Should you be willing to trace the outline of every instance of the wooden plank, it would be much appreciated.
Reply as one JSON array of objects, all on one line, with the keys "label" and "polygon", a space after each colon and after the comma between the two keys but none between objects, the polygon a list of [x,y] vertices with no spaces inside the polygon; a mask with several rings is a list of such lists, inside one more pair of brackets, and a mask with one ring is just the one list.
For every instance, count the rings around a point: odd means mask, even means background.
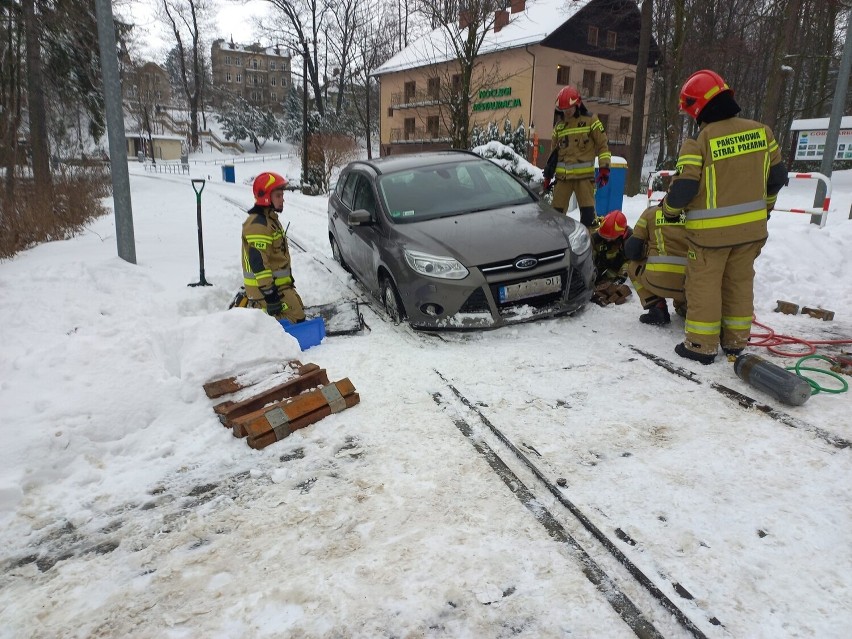
[{"label": "wooden plank", "polygon": [[[243,383],[239,381],[240,375],[210,381],[204,384],[203,388],[208,398],[212,399],[241,390],[255,384],[256,382]],[[303,366],[299,360],[290,360],[284,364],[297,372]]]},{"label": "wooden plank", "polygon": [[[316,389],[287,400],[273,404],[243,417],[235,420],[233,428],[235,436],[239,436],[244,433],[248,437],[256,438],[273,430],[276,420],[282,420],[292,422],[320,409],[324,406],[328,406],[328,400],[322,389]],[[355,389],[348,377],[333,384],[343,398],[353,394]]]},{"label": "wooden plank", "polygon": [[216,405],[214,409],[223,425],[232,428],[234,419],[261,409],[268,404],[282,400],[299,394],[311,388],[327,385],[329,381],[325,370],[314,364],[306,364],[300,370],[300,375],[250,397],[238,402],[227,401]]},{"label": "wooden plank", "polygon": [[[295,420],[289,424],[289,433],[282,438],[282,439],[294,431],[310,425],[332,414],[331,407],[327,404],[315,411]],[[279,440],[277,438],[275,432],[270,430],[262,435],[248,438],[247,442],[250,447],[254,449],[261,449]],[[360,398],[357,392],[344,397],[346,408],[350,408],[359,403]]]}]

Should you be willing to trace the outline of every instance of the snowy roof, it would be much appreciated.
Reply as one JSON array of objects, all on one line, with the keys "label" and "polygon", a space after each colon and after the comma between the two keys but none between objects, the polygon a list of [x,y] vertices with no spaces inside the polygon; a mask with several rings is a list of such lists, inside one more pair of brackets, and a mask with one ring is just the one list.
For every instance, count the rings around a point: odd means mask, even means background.
[{"label": "snowy roof", "polygon": [[[510,14],[509,24],[496,33],[491,29],[485,37],[479,53],[484,54],[539,43],[585,7],[592,0],[527,0],[524,11]],[[429,65],[454,59],[456,56],[449,40],[450,35],[446,29],[439,27],[425,35],[388,60],[374,71],[374,76]],[[459,38],[464,39],[467,33],[467,28],[458,31]]]},{"label": "snowy roof", "polygon": [[[826,118],[799,119],[792,122],[790,130],[794,131],[805,130],[827,130],[829,126],[829,122],[830,118]],[[846,129],[852,128],[852,116],[843,116],[841,120],[841,128]]]},{"label": "snowy roof", "polygon": [[278,56],[284,58],[291,57],[286,53],[286,49],[281,47],[264,47],[257,43],[249,45],[244,45],[226,41],[220,38],[213,42],[213,46],[224,51],[231,51],[252,54],[263,54],[269,56]]}]

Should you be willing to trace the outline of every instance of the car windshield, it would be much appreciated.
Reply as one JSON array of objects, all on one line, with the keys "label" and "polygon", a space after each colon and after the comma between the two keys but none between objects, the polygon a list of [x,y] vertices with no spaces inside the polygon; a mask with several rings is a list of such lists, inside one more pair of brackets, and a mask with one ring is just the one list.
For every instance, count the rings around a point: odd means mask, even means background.
[{"label": "car windshield", "polygon": [[393,223],[407,223],[529,203],[535,200],[531,194],[511,176],[488,160],[481,160],[423,167],[380,176],[379,189]]}]

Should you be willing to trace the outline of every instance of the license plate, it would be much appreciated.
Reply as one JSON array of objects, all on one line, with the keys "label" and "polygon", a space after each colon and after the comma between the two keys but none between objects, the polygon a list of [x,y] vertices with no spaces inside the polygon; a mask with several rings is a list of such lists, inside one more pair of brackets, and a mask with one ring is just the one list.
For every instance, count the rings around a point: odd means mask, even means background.
[{"label": "license plate", "polygon": [[499,301],[502,303],[515,301],[547,294],[560,292],[562,281],[560,275],[550,277],[540,278],[519,283],[501,286],[499,288]]}]

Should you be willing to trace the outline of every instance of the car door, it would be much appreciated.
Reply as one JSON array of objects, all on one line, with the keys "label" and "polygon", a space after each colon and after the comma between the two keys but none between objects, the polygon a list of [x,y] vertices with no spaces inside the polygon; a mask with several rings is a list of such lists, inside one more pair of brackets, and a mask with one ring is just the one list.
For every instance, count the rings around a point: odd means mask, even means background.
[{"label": "car door", "polygon": [[381,249],[381,226],[378,214],[376,194],[373,185],[373,181],[366,175],[356,172],[352,172],[355,180],[352,210],[366,210],[370,215],[370,222],[349,227],[351,248],[353,259],[350,265],[357,270],[358,277],[372,290],[377,290],[378,284],[376,271]]},{"label": "car door", "polygon": [[341,175],[337,188],[329,199],[330,213],[329,220],[332,233],[335,238],[344,261],[352,267],[353,263],[352,245],[350,241],[349,213],[352,209],[357,181],[355,173],[351,172]]}]

